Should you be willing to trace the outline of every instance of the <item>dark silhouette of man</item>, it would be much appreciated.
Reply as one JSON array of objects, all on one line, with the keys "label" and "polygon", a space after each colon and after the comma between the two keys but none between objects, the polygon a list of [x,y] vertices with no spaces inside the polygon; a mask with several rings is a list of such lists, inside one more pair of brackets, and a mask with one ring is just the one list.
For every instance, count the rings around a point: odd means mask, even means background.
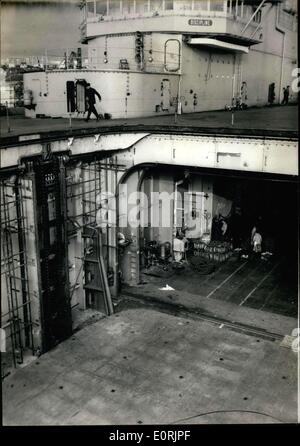
[{"label": "dark silhouette of man", "polygon": [[271,107],[274,103],[275,99],[275,83],[271,83],[269,86],[268,98],[268,102],[270,105]]},{"label": "dark silhouette of man", "polygon": [[289,88],[290,88],[288,85],[287,87],[283,89],[283,97],[282,104],[284,105],[288,105],[289,99],[289,95],[290,93]]},{"label": "dark silhouette of man", "polygon": [[97,96],[100,102],[101,100],[101,96],[95,89],[90,86],[90,84],[87,84],[86,87],[86,97],[88,108],[88,112],[87,119],[84,121],[88,122],[92,113],[96,116],[97,122],[100,118],[100,116],[97,111],[95,107],[96,100],[95,96]]}]

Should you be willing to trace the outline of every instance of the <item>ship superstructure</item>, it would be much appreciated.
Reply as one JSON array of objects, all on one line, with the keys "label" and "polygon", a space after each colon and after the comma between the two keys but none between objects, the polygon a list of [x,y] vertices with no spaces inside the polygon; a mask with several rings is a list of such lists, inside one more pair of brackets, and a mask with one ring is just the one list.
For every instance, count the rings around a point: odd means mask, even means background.
[{"label": "ship superstructure", "polygon": [[[46,62],[44,72],[24,75],[24,89],[32,92],[27,112],[28,116],[44,115],[49,116],[79,116],[86,111],[85,96],[85,85],[90,82],[103,96],[98,110],[114,118],[148,116],[178,112],[185,113],[223,109],[232,105],[261,106],[270,102],[270,87],[275,94],[274,103],[281,103],[284,87],[291,86],[297,63],[297,11],[291,2],[272,0],[232,0],[228,1],[220,0],[94,0],[81,2],[83,20],[80,26],[82,46],[66,52],[62,63],[54,65]],[[290,94],[290,100],[295,100],[297,96]]]}]

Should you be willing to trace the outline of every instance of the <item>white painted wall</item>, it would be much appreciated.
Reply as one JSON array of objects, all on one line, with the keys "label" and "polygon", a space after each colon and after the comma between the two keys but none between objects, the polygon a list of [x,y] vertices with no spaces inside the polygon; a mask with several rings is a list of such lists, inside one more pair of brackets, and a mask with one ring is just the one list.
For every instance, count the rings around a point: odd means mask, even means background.
[{"label": "white painted wall", "polygon": [[[224,109],[225,105],[230,105],[233,91],[233,74],[236,73],[235,90],[236,95],[240,90],[241,81],[247,82],[247,106],[262,106],[268,104],[268,94],[269,84],[275,82],[276,103],[282,98],[282,87],[292,84],[293,77],[292,73],[296,66],[297,54],[297,45],[296,34],[286,30],[285,49],[283,63],[282,56],[283,34],[277,31],[273,33],[274,40],[267,39],[261,44],[252,46],[248,54],[236,55],[236,63],[234,53],[206,49],[202,47],[193,47],[183,43],[182,81],[181,98],[183,112],[189,113],[198,111]],[[276,13],[273,8],[266,17],[265,25],[269,36],[274,26],[276,18]],[[290,90],[290,101],[295,102],[298,96]],[[197,96],[196,102],[194,98],[195,92]],[[237,69],[240,62],[240,71]]]},{"label": "white painted wall", "polygon": [[[285,31],[285,36],[280,32],[275,29],[276,19],[276,8],[269,5],[265,7],[263,25],[263,42],[252,47],[248,55],[242,55],[242,78],[248,83],[248,97],[249,105],[262,105],[267,103],[269,83],[275,82],[275,93],[276,95],[275,102],[278,102],[283,97],[280,93],[280,81],[283,87],[291,85],[293,77],[292,72],[297,66],[297,33],[292,31],[287,28],[282,27]],[[296,101],[296,94],[290,91],[290,101]],[[285,38],[284,49],[284,57],[282,60],[283,50],[283,42]],[[283,67],[282,82],[281,79],[281,68]]]},{"label": "white painted wall", "polygon": [[[183,112],[188,113],[203,111],[208,110],[224,109],[225,105],[231,104],[233,75],[234,71],[234,53],[224,52],[216,53],[213,49],[211,52],[207,49],[201,49],[184,44],[183,47],[183,68],[181,92],[181,102]],[[195,93],[197,96],[196,100],[194,97]]]},{"label": "white painted wall", "polygon": [[[158,134],[147,134],[143,132],[137,133],[127,133],[107,135],[101,135],[96,140],[94,136],[87,136],[75,138],[71,147],[71,151],[73,155],[85,154],[103,150],[118,150],[122,148],[129,149],[118,155],[119,163],[131,166],[146,163],[160,163],[170,165],[192,166],[210,168],[238,170],[246,172],[262,172],[298,176],[298,144],[294,139],[275,139],[259,137],[255,138],[228,136],[221,136]],[[1,168],[7,168],[17,166],[23,156],[27,157],[41,154],[42,148],[40,143],[16,147],[12,146],[2,150],[1,157]],[[66,139],[51,143],[53,152],[58,152],[70,150],[67,136]]]},{"label": "white painted wall", "polygon": [[[156,16],[151,14],[140,17],[126,17],[120,19],[100,21],[96,19],[89,19],[86,29],[86,35],[89,37],[95,37],[101,35],[109,34],[126,33],[138,30],[144,32],[162,32],[187,33],[227,33],[240,32],[247,20],[234,20],[230,17],[227,19],[223,12],[207,12],[199,14],[199,11],[177,11],[167,14]],[[192,25],[189,19],[195,19],[195,17],[199,18],[212,20],[211,25]],[[244,34],[249,37],[255,29],[256,25],[251,24]]]},{"label": "white painted wall", "polygon": [[[165,72],[164,63],[164,51],[166,40],[173,38],[181,43],[181,70],[177,74],[182,74],[181,91],[181,105],[184,113],[223,109],[232,103],[233,77],[235,73],[235,96],[239,96],[242,81],[247,82],[247,106],[262,106],[268,104],[268,90],[271,83],[275,83],[276,103],[282,99],[282,87],[292,84],[293,77],[292,73],[297,65],[297,33],[285,27],[285,35],[275,29],[278,9],[274,6],[268,5],[263,8],[262,26],[263,30],[263,42],[250,48],[249,54],[238,54],[233,52],[192,46],[182,42],[183,38],[182,32],[187,33],[211,32],[210,27],[190,26],[186,15],[174,16],[144,17],[142,21],[137,18],[115,21],[112,28],[105,28],[111,26],[111,21],[93,23],[95,38],[89,41],[89,70],[52,71],[45,73],[29,73],[24,76],[24,88],[32,89],[37,107],[35,112],[26,110],[26,116],[33,117],[37,114],[68,117],[66,105],[66,81],[84,78],[99,91],[103,99],[97,106],[99,111],[110,113],[113,118],[124,118],[174,113],[179,80],[177,75]],[[216,32],[225,33],[237,32],[243,28],[243,21],[239,18],[214,16],[212,27],[216,27]],[[139,71],[141,68],[135,59],[135,33],[137,29],[144,32],[144,72]],[[162,97],[161,85],[163,79],[170,79],[170,107],[162,111],[161,104],[165,102]],[[119,71],[120,59],[127,59],[130,71]],[[291,90],[290,98],[291,102],[298,98]]]},{"label": "white painted wall", "polygon": [[[56,71],[36,73],[29,73],[24,75],[24,90],[29,89],[33,91],[33,102],[37,104],[35,111],[31,110],[26,110],[26,117],[34,117],[38,114],[42,114],[53,117],[68,117],[67,108],[66,83],[69,80],[85,79],[88,82],[101,94],[102,98],[101,103],[97,99],[96,107],[99,113],[110,113],[113,118],[127,118],[142,116],[152,116],[162,114],[174,113],[175,109],[175,103],[174,98],[176,98],[178,85],[178,76],[169,74],[144,74],[140,72],[105,71],[87,70],[83,71],[79,70],[69,71]],[[161,105],[163,101],[161,94],[162,79],[169,79],[170,83],[171,101],[169,111],[163,111]],[[74,118],[78,117],[77,112],[72,115]]]},{"label": "white painted wall", "polygon": [[[120,59],[127,59],[130,71],[140,70],[140,66],[135,59],[135,45],[136,35],[132,29],[130,34],[120,34],[104,36],[100,36],[93,39],[88,43],[89,69],[119,69]],[[182,42],[182,34],[152,33],[143,34],[144,46],[144,71],[149,72],[165,72],[165,43],[170,39],[175,39],[179,42],[181,47]],[[175,64],[179,58],[177,52],[173,53],[174,49],[171,50],[167,49],[169,61],[173,60]],[[150,56],[152,60],[149,60]]]},{"label": "white painted wall", "polygon": [[235,170],[247,172],[261,172],[294,175],[298,175],[298,156],[297,145],[295,141],[284,141],[241,138],[233,137],[201,137],[185,135],[168,137],[167,135],[151,135],[134,145],[135,151],[131,156],[134,165],[136,165],[148,162],[172,165],[192,166]]}]

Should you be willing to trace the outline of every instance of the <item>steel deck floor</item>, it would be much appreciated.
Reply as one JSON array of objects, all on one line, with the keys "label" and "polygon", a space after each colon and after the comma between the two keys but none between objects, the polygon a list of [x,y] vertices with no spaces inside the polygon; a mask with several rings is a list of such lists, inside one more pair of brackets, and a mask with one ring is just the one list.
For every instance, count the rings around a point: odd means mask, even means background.
[{"label": "steel deck floor", "polygon": [[[243,306],[296,318],[298,313],[298,291],[297,262],[290,264],[285,258],[277,257],[270,261],[254,260],[239,261],[234,257],[219,265],[214,273],[206,275],[202,275],[188,267],[167,278],[161,278],[144,275],[142,280],[148,284],[147,291],[152,287],[154,292],[167,284],[179,292],[185,292],[195,296],[195,302],[199,301],[199,297],[210,300],[215,299],[234,304],[238,306]],[[143,294],[143,286],[139,286],[138,294]],[[179,302],[184,304],[184,294]]]},{"label": "steel deck floor", "polygon": [[236,112],[234,127],[231,123],[231,112],[225,111],[214,111],[180,115],[175,123],[174,115],[169,115],[141,118],[121,119],[105,120],[98,122],[95,120],[86,123],[83,118],[72,119],[72,126],[71,130],[69,119],[61,118],[44,118],[32,119],[21,116],[10,116],[10,133],[8,130],[6,117],[2,116],[0,121],[1,125],[1,137],[6,138],[24,134],[31,134],[45,132],[65,131],[69,133],[72,130],[98,129],[110,127],[118,129],[118,127],[135,126],[143,128],[143,126],[152,127],[158,126],[168,129],[170,126],[178,128],[209,129],[226,129],[234,131],[242,131],[249,132],[251,129],[255,135],[255,130],[260,131],[287,131],[296,132],[298,129],[298,107],[295,105],[281,106],[255,108],[250,108],[246,110]]},{"label": "steel deck floor", "polygon": [[169,424],[250,423],[297,422],[297,355],[289,348],[280,347],[280,341],[272,341],[231,330],[224,326],[220,328],[209,322],[178,317],[144,307],[124,310],[84,328],[70,339],[64,342],[23,369],[17,371],[3,381],[3,425],[76,425]]}]

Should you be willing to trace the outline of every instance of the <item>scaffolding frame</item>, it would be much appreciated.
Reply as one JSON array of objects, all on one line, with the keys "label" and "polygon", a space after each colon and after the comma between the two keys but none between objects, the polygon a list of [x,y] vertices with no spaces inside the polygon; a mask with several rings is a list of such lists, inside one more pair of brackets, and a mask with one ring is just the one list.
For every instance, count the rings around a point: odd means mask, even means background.
[{"label": "scaffolding frame", "polygon": [[[79,259],[81,263],[76,276],[75,281],[71,287],[71,300],[75,290],[80,286],[78,280],[83,271],[83,279],[86,296],[86,305],[90,307],[89,298],[89,293],[96,292],[103,292],[105,303],[105,310],[107,314],[113,314],[109,284],[110,280],[110,255],[111,249],[117,250],[117,245],[110,242],[113,236],[113,231],[115,228],[106,223],[104,228],[98,221],[99,216],[97,212],[101,211],[101,201],[104,193],[110,191],[108,173],[109,171],[113,177],[114,187],[118,182],[118,174],[125,172],[125,166],[117,163],[116,158],[100,160],[96,156],[80,163],[80,176],[76,181],[70,170],[75,167],[70,165],[67,177],[67,191],[66,195],[68,204],[72,203],[76,208],[74,200],[81,205],[81,211],[72,213],[68,211],[68,220],[71,226],[69,233],[69,237],[77,236],[78,231],[81,232],[83,247],[83,255]],[[93,263],[96,264],[98,279],[101,283],[101,287],[95,287],[89,277]],[[107,203],[109,198],[105,198]]]},{"label": "scaffolding frame", "polygon": [[17,176],[14,181],[8,180],[2,180],[0,184],[1,194],[1,201],[0,205],[1,213],[1,242],[2,240],[1,281],[4,275],[5,279],[7,298],[7,311],[1,315],[1,326],[4,330],[9,329],[9,336],[11,343],[12,362],[14,367],[23,363],[25,350],[31,350],[34,354],[34,348],[32,326],[31,305],[32,297],[29,289],[28,266],[26,243],[26,235],[28,231],[26,224],[24,201],[27,197],[23,194],[23,190],[22,180]]}]

